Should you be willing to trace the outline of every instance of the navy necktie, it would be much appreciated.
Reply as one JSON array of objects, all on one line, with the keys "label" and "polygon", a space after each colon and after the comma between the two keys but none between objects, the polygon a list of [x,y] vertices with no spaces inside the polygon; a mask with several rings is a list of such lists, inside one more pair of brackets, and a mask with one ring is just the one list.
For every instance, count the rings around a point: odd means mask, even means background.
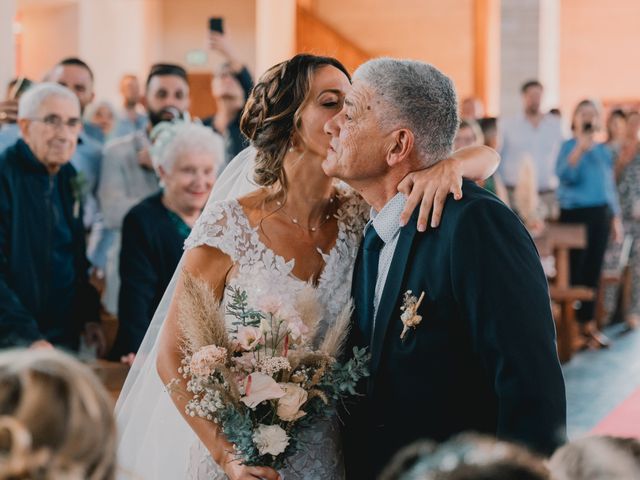
[{"label": "navy necktie", "polygon": [[359,313],[359,327],[366,340],[370,342],[374,318],[374,302],[380,252],[384,244],[383,240],[378,235],[372,223],[366,230],[363,244],[362,257],[359,280],[359,297],[360,303],[358,307]]}]

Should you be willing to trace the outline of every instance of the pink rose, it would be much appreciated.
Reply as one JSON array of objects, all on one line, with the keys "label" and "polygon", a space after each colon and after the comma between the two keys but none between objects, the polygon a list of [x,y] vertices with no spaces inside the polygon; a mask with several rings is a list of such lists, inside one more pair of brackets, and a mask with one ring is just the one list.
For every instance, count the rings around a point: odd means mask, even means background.
[{"label": "pink rose", "polygon": [[285,395],[278,400],[277,413],[280,419],[291,422],[296,420],[307,414],[299,408],[308,400],[308,392],[295,383],[285,383],[279,385],[285,391]]},{"label": "pink rose", "polygon": [[215,371],[215,366],[225,364],[227,359],[227,352],[226,348],[213,345],[209,345],[199,349],[199,350],[192,355],[189,367],[193,375],[200,376],[207,376]]}]

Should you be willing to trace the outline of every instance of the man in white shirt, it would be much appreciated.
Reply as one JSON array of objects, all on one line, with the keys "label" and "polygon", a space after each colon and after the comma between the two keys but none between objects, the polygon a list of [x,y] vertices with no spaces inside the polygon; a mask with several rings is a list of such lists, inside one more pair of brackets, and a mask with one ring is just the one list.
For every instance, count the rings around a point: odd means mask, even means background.
[{"label": "man in white shirt", "polygon": [[563,139],[561,121],[557,116],[549,114],[543,114],[540,109],[543,92],[543,85],[538,80],[531,80],[523,84],[521,90],[524,111],[512,117],[504,119],[499,125],[502,141],[500,152],[502,159],[499,171],[509,192],[511,205],[514,205],[513,193],[518,183],[522,181],[521,176],[523,165],[528,161],[533,162],[533,169],[536,175],[536,188],[545,211],[542,215],[546,218],[553,215],[555,200],[555,193],[558,183],[555,173],[555,166],[558,152]]}]

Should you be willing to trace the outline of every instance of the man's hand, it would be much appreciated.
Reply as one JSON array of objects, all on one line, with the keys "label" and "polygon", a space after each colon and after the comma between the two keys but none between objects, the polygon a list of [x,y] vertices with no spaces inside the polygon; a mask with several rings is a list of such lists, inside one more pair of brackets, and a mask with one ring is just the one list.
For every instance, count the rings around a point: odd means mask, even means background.
[{"label": "man's hand", "polygon": [[52,349],[54,348],[52,344],[45,340],[37,340],[31,344],[29,348],[34,350],[39,349]]},{"label": "man's hand", "polygon": [[426,230],[428,216],[433,211],[431,218],[431,227],[436,229],[439,225],[445,203],[449,193],[453,193],[455,200],[460,200],[462,196],[462,183],[463,179],[459,160],[452,158],[448,158],[427,169],[409,173],[398,186],[398,191],[404,194],[408,199],[400,218],[401,225],[405,225],[420,202],[420,208],[417,229],[422,232]]},{"label": "man's hand", "polygon": [[18,114],[18,102],[15,100],[9,100],[0,102],[0,125],[11,123],[16,123]]},{"label": "man's hand", "polygon": [[136,353],[130,353],[127,355],[121,356],[120,361],[120,362],[129,366],[130,367],[132,366],[134,362],[136,357]]},{"label": "man's hand", "polygon": [[624,227],[621,219],[619,216],[615,216],[612,220],[612,226],[611,224],[612,231],[612,235],[613,239],[616,244],[622,244],[624,237]]},{"label": "man's hand", "polygon": [[219,53],[230,63],[231,70],[237,74],[242,68],[242,62],[240,62],[232,44],[226,35],[218,32],[209,32],[208,42],[210,49]]},{"label": "man's hand", "polygon": [[85,333],[84,331],[85,342],[90,346],[95,346],[98,359],[99,358],[103,358],[106,354],[106,340],[101,324],[97,322],[90,322],[85,325]]},{"label": "man's hand", "polygon": [[153,164],[150,153],[148,148],[144,148],[138,152],[138,164],[142,167],[151,170],[153,170]]}]

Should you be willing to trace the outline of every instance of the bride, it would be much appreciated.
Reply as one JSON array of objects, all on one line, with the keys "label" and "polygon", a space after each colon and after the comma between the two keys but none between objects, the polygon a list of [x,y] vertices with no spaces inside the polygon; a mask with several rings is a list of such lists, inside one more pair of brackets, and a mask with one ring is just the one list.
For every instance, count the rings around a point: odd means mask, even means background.
[{"label": "bride", "polygon": [[[310,283],[324,311],[319,336],[349,301],[353,265],[370,209],[357,194],[326,176],[321,168],[330,140],[323,130],[323,125],[340,111],[351,80],[347,71],[336,59],[300,54],[267,70],[252,92],[243,113],[241,128],[253,145],[236,158],[217,182],[209,202],[185,243],[186,252],[148,331],[116,407],[120,432],[119,461],[124,478],[167,479],[277,479],[279,473],[267,467],[245,467],[235,458],[232,446],[214,423],[185,415],[186,386],[168,393],[164,385],[177,378],[181,357],[176,300],[183,290],[182,271],[206,281],[219,301],[226,301],[225,287],[234,286],[249,292],[249,302],[266,292],[292,299]],[[401,192],[411,195],[403,218],[407,218],[422,199],[419,226],[422,230],[433,205],[432,225],[436,223],[448,192],[459,198],[462,176],[480,181],[492,174],[499,161],[495,151],[478,147],[457,152],[449,159],[428,170],[411,174],[401,185]],[[282,475],[287,479],[343,479],[339,434],[334,418],[310,428],[299,451],[290,460]]]}]

